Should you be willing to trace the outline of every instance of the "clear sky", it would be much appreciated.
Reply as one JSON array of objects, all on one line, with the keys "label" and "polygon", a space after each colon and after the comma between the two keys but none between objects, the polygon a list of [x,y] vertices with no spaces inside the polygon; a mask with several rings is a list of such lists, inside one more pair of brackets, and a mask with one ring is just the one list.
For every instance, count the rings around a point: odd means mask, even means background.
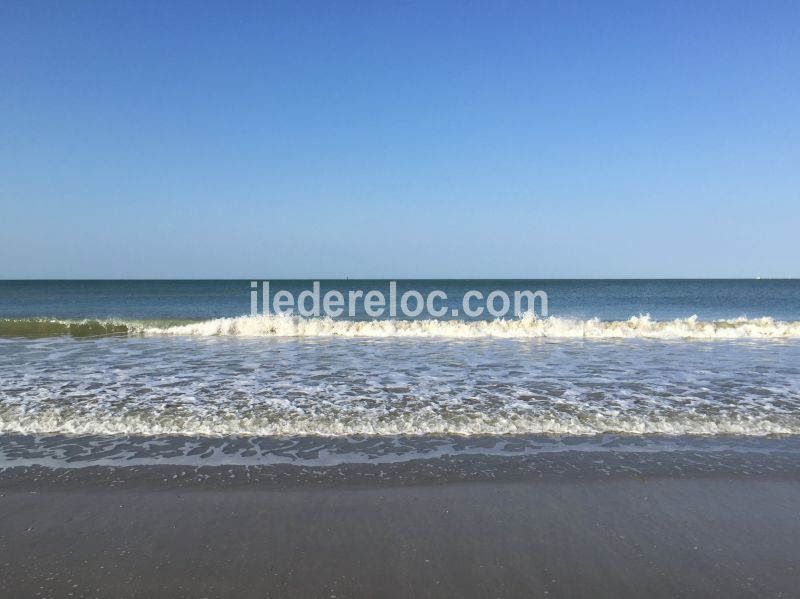
[{"label": "clear sky", "polygon": [[800,4],[796,2],[302,2],[110,2],[2,0],[0,14],[0,277],[177,277],[541,277],[800,276]]}]

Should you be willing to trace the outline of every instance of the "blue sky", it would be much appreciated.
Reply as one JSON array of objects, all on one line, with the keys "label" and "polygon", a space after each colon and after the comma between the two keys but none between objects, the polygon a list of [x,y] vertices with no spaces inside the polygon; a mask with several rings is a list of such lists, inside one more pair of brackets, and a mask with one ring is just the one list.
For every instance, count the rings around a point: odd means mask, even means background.
[{"label": "blue sky", "polygon": [[168,2],[47,2],[6,0],[0,4],[0,277],[644,277],[800,276],[800,3],[794,2]]}]

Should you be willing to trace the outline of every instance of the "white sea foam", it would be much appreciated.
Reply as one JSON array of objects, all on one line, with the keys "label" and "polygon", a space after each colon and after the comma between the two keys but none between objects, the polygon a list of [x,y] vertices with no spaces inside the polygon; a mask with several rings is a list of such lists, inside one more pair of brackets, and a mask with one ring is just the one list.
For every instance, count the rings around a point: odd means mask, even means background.
[{"label": "white sea foam", "polygon": [[226,317],[193,322],[148,321],[115,319],[103,320],[90,319],[68,320],[45,318],[21,319],[0,319],[0,338],[15,337],[45,337],[67,335],[78,337],[97,337],[114,335],[145,336],[172,336],[309,337],[394,338],[412,337],[475,338],[624,339],[646,338],[651,339],[778,339],[800,338],[800,321],[779,321],[770,317],[715,320],[701,320],[697,316],[660,321],[645,314],[618,321],[558,317],[538,318],[528,313],[519,318],[489,321],[437,320],[349,320],[278,315]]},{"label": "white sea foam", "polygon": [[22,339],[0,344],[0,432],[24,434],[243,436],[463,435],[546,434],[565,435],[628,434],[707,435],[800,435],[800,343],[765,340],[704,343],[686,342],[655,343],[570,340],[529,344],[482,338],[442,344],[439,339],[399,339],[192,337],[94,338],[77,341],[70,338]]},{"label": "white sea foam", "polygon": [[408,415],[389,421],[367,417],[353,420],[296,418],[286,417],[273,420],[258,418],[237,418],[229,413],[202,417],[161,417],[141,415],[120,415],[105,413],[66,414],[56,410],[25,414],[14,411],[7,412],[0,421],[0,431],[5,434],[131,435],[152,436],[172,435],[222,437],[240,436],[255,437],[323,436],[328,437],[418,435],[551,435],[590,436],[608,433],[630,435],[728,435],[759,436],[800,434],[800,417],[783,418],[777,421],[770,417],[733,415],[690,417],[678,414],[642,414],[623,417],[600,415],[573,417],[550,414],[533,414],[527,417],[512,416],[487,418],[478,414],[451,420],[434,416],[429,418]]},{"label": "white sea foam", "polygon": [[339,336],[344,337],[438,337],[463,338],[496,337],[505,338],[571,338],[602,339],[625,338],[683,339],[791,338],[800,337],[800,322],[783,322],[767,317],[749,319],[745,317],[725,320],[703,321],[696,316],[666,321],[653,320],[649,315],[634,316],[625,321],[604,321],[596,318],[584,320],[559,317],[537,318],[531,314],[525,314],[522,318],[486,321],[432,320],[388,320],[354,321],[279,315],[247,316],[214,319],[193,323],[166,327],[146,326],[132,327],[131,331],[146,335],[235,336],[261,337],[266,336],[309,337]]}]

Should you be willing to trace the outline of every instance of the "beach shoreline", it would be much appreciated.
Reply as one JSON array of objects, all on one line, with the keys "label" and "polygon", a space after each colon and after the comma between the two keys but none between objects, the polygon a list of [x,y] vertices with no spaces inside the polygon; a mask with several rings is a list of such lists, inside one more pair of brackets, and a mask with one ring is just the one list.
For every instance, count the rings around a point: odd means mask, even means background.
[{"label": "beach shoreline", "polygon": [[83,476],[68,483],[28,476],[0,483],[0,591],[4,596],[77,597],[718,597],[792,596],[800,573],[800,514],[800,476],[791,473],[650,475],[621,474],[585,479],[570,475],[424,483],[299,484],[287,486],[264,480],[226,484],[202,476],[186,483],[152,467],[120,484],[100,483],[82,468]]}]

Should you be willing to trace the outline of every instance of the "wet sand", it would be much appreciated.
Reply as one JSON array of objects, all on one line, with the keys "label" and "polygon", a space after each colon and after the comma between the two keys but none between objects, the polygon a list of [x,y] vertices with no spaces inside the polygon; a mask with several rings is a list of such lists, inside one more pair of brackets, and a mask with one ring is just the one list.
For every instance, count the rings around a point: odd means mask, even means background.
[{"label": "wet sand", "polygon": [[609,597],[793,597],[800,584],[800,482],[794,478],[718,478],[696,477],[593,480],[548,479],[391,486],[370,485],[281,488],[262,483],[228,488],[197,484],[184,489],[146,481],[130,481],[121,487],[17,484],[0,488],[0,596],[7,597],[383,597]]}]

